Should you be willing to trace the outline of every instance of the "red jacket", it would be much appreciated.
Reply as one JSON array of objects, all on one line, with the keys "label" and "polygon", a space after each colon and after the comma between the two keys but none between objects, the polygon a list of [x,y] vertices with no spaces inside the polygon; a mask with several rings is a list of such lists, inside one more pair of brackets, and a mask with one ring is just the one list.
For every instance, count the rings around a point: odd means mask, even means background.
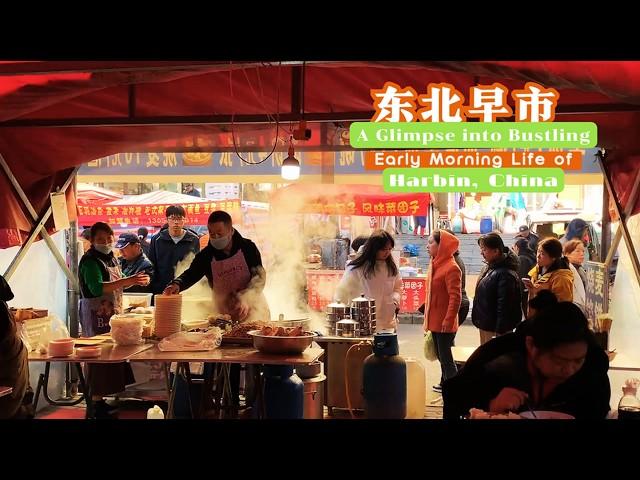
[{"label": "red jacket", "polygon": [[459,247],[459,241],[453,234],[440,230],[440,243],[437,255],[432,259],[427,273],[424,329],[433,332],[443,333],[447,332],[452,333],[458,330],[458,313],[462,298],[461,290],[462,274],[453,256]]}]

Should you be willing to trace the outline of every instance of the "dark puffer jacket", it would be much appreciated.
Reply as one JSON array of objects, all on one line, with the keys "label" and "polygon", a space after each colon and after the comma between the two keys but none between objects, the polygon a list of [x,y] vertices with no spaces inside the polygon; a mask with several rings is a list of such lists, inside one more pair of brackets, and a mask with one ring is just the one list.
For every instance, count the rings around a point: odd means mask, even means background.
[{"label": "dark puffer jacket", "polygon": [[518,274],[518,259],[513,252],[505,247],[503,257],[499,260],[486,266],[480,274],[476,287],[472,311],[472,323],[481,330],[496,332],[500,334],[513,330],[522,319],[521,300],[521,281]]},{"label": "dark puffer jacket", "polygon": [[159,295],[175,277],[175,269],[178,263],[184,259],[190,252],[197,254],[200,250],[199,237],[191,231],[185,229],[185,235],[176,245],[170,235],[168,229],[164,229],[152,237],[149,254],[149,259],[152,263],[154,267],[154,275],[151,282],[152,292]]}]

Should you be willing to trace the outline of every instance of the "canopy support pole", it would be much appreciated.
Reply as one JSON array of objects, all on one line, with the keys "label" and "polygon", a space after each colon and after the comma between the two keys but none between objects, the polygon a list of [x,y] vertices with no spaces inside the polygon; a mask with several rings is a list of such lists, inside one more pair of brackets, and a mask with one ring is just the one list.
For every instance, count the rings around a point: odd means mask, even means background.
[{"label": "canopy support pole", "polygon": [[[31,216],[33,221],[33,227],[28,238],[23,244],[6,271],[4,275],[5,279],[9,280],[14,273],[35,240],[38,234],[40,234],[56,260],[75,289],[79,288],[77,277],[73,275],[59,251],[51,238],[44,228],[46,222],[52,213],[52,207],[50,203],[45,213],[39,218],[31,203],[2,155],[0,153],[0,165]],[[60,191],[65,192],[75,177],[80,167],[76,166],[63,185]]]},{"label": "canopy support pole", "polygon": [[620,224],[608,253],[605,263],[609,269],[614,254],[618,247],[621,238],[624,238],[627,247],[638,284],[640,285],[640,263],[626,222],[637,200],[639,188],[640,176],[640,170],[637,172],[630,196],[625,209],[623,210],[617,195],[615,193],[611,178],[611,173],[605,162],[606,153],[602,150],[596,154],[601,169],[604,175],[604,180],[609,194],[613,200],[613,207],[619,219]]}]

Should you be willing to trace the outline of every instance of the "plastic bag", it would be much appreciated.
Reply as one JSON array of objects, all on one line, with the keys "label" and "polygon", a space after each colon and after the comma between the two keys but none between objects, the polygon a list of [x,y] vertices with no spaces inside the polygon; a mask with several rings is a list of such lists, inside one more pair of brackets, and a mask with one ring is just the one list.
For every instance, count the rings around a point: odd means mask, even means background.
[{"label": "plastic bag", "polygon": [[424,355],[427,360],[432,361],[437,360],[437,357],[435,343],[432,332],[428,330],[424,336]]},{"label": "plastic bag", "polygon": [[162,351],[205,351],[212,350],[220,346],[222,338],[222,330],[217,327],[214,327],[205,332],[179,332],[162,339],[157,348]]},{"label": "plastic bag", "polygon": [[115,315],[110,318],[111,336],[115,343],[119,345],[138,345],[144,343],[142,335],[145,324],[144,316],[142,315],[129,316],[125,315]]},{"label": "plastic bag", "polygon": [[66,326],[59,317],[54,314],[49,315],[50,321],[49,325],[42,333],[40,337],[38,347],[41,346],[48,348],[49,341],[59,339],[65,338],[69,338],[70,334]]}]

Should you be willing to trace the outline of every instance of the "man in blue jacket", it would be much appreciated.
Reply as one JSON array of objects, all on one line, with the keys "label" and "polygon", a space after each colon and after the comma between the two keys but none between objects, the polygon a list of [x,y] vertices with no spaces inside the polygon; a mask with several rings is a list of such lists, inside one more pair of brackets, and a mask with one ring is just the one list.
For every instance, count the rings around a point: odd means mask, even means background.
[{"label": "man in blue jacket", "polygon": [[[120,264],[122,272],[125,277],[129,277],[135,275],[141,271],[151,278],[153,278],[154,266],[143,251],[140,237],[133,233],[122,233],[119,237],[115,246],[120,252]],[[144,293],[150,291],[149,286],[145,286],[133,285],[124,289],[124,293],[129,293],[140,292]]]},{"label": "man in blue jacket", "polygon": [[152,237],[149,252],[149,260],[154,264],[154,275],[151,285],[153,294],[160,294],[175,277],[175,271],[177,264],[181,261],[190,253],[197,254],[200,250],[198,235],[184,228],[186,214],[184,208],[178,205],[174,205],[166,208],[166,215],[168,226]]}]

